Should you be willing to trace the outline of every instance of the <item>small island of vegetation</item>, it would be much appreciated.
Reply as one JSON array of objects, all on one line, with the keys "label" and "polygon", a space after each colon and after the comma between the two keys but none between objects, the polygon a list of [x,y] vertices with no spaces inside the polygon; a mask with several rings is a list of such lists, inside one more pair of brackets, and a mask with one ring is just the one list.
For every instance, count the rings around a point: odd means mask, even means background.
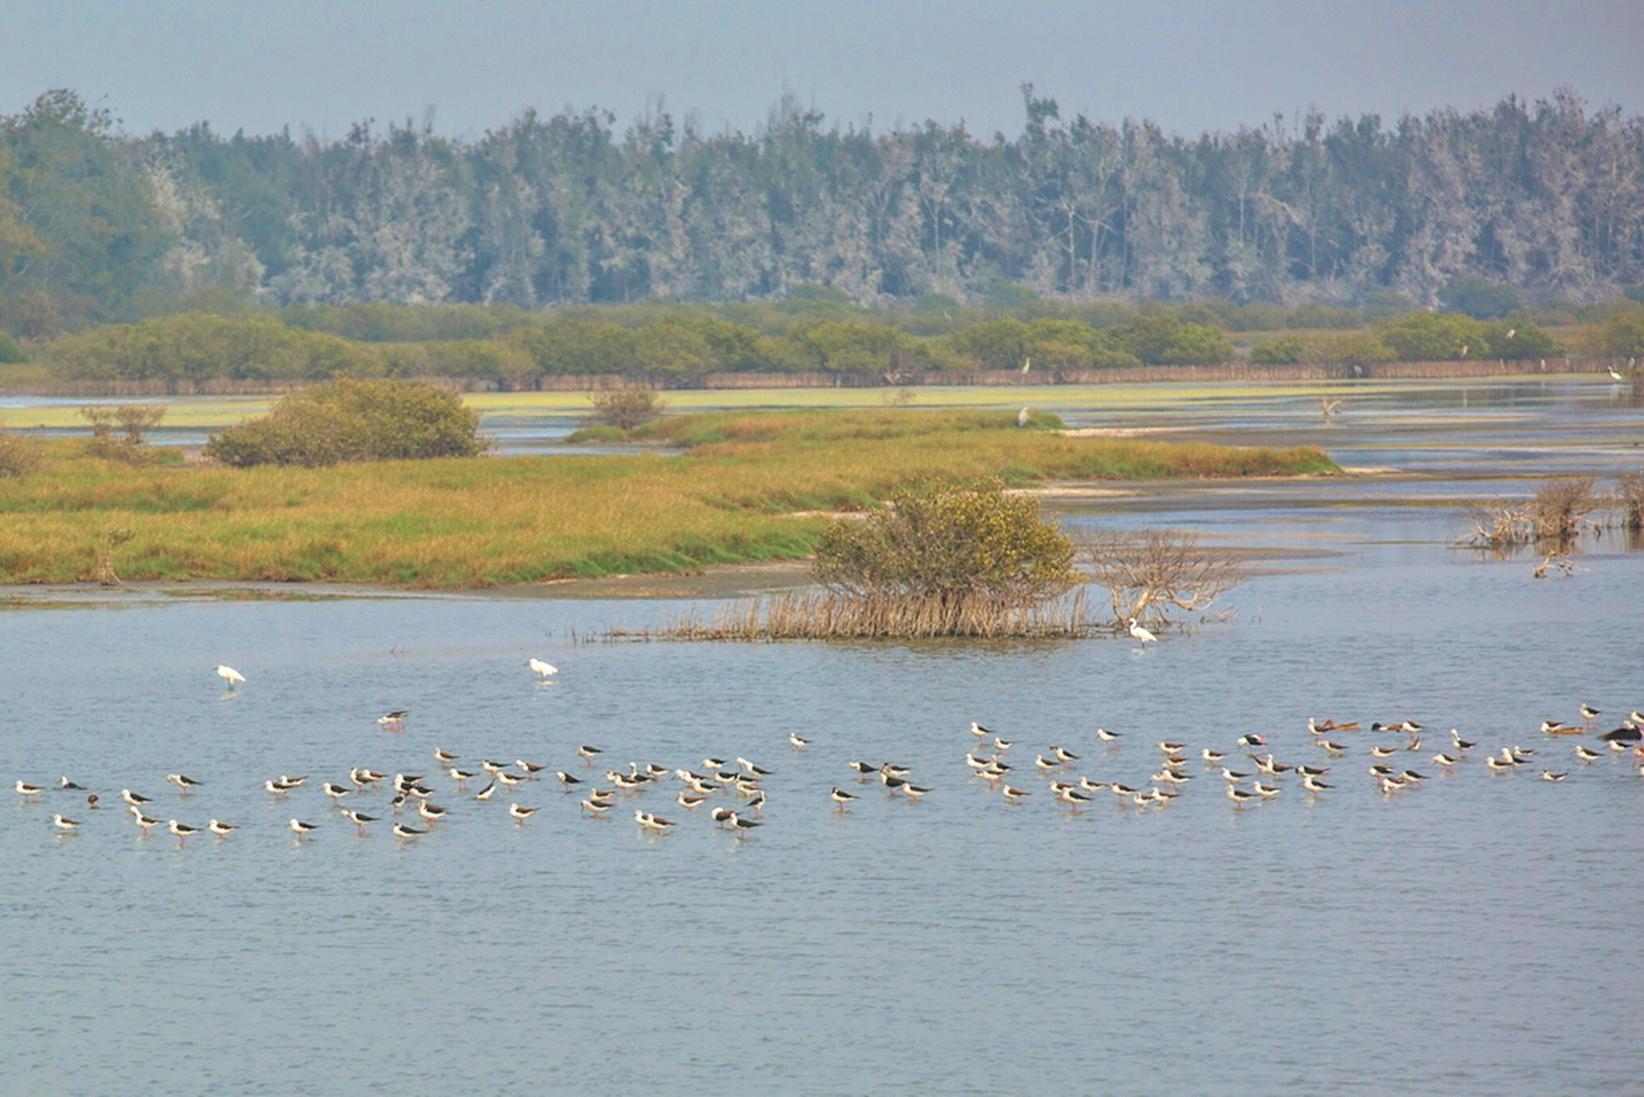
[{"label": "small island of vegetation", "polygon": [[1312,475],[1340,471],[1318,448],[1269,449],[1070,437],[1055,416],[1037,415],[1023,429],[1012,412],[877,410],[680,414],[638,427],[631,435],[675,452],[549,457],[443,457],[419,460],[352,461],[321,467],[269,464],[243,468],[94,456],[83,442],[11,440],[20,474],[0,479],[0,582],[85,582],[113,572],[126,580],[330,581],[416,588],[473,588],[628,573],[693,572],[710,565],[808,557],[833,512],[869,509],[903,486],[934,480],[993,476],[1014,487],[1046,481]]}]

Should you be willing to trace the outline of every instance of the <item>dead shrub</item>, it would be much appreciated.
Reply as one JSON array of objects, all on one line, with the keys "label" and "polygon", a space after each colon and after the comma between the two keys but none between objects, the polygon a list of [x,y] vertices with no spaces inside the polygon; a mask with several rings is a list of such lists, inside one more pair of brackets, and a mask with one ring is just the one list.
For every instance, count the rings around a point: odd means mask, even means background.
[{"label": "dead shrub", "polygon": [[1616,492],[1622,515],[1623,527],[1629,530],[1644,530],[1644,471],[1636,470],[1620,474],[1616,481]]},{"label": "dead shrub", "polygon": [[1550,479],[1538,490],[1530,505],[1529,515],[1536,538],[1560,542],[1571,541],[1581,532],[1585,519],[1599,505],[1594,490],[1595,480],[1590,476],[1573,476]]},{"label": "dead shrub", "polygon": [[1205,545],[1193,534],[1162,530],[1146,530],[1093,537],[1085,543],[1084,552],[1093,583],[1109,591],[1115,625],[1123,625],[1129,618],[1168,624],[1170,610],[1200,611],[1208,608],[1217,598],[1243,581],[1247,574],[1241,562],[1224,550]]}]

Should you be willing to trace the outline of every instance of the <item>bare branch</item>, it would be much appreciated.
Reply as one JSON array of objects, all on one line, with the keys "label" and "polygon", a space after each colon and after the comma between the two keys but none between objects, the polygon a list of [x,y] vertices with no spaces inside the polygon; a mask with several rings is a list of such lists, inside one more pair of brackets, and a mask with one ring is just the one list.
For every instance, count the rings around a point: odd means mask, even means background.
[{"label": "bare branch", "polygon": [[1131,534],[1113,534],[1096,537],[1085,543],[1084,554],[1094,583],[1109,591],[1115,622],[1122,622],[1131,617],[1168,623],[1167,607],[1189,612],[1204,610],[1247,576],[1243,565],[1227,551],[1203,545],[1195,535],[1161,530],[1146,530]]}]

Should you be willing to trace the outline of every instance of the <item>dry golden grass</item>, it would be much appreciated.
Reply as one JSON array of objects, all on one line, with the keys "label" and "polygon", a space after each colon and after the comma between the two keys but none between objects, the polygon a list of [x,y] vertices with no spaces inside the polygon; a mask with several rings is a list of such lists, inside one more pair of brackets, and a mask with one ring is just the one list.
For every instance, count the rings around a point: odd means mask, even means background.
[{"label": "dry golden grass", "polygon": [[884,410],[677,417],[657,426],[658,439],[695,444],[685,456],[507,457],[341,465],[323,469],[132,466],[87,457],[77,443],[51,443],[39,471],[0,482],[0,582],[92,581],[110,530],[130,530],[111,562],[126,581],[201,578],[253,581],[320,580],[431,588],[483,587],[579,576],[695,570],[710,564],[804,557],[823,523],[791,512],[865,507],[899,484],[935,477],[1001,476],[1008,481],[1312,474],[1336,470],[1318,449],[1270,450],[1065,437],[1050,430],[1016,429],[1013,414]]},{"label": "dry golden grass", "polygon": [[706,616],[695,609],[664,622],[657,629],[634,631],[618,629],[601,634],[603,640],[637,639],[748,642],[796,640],[976,638],[981,639],[1068,639],[1091,635],[1108,627],[1092,617],[1083,587],[1064,597],[1040,603],[995,600],[982,597],[951,599],[921,598],[860,598],[828,592],[799,592],[732,604]]}]

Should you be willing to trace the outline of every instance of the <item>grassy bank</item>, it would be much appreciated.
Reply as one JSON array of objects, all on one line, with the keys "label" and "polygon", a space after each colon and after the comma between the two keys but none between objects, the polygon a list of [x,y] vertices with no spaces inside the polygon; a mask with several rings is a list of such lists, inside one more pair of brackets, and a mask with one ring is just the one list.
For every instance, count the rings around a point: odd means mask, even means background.
[{"label": "grassy bank", "polygon": [[[1458,384],[1494,385],[1547,384],[1546,375],[1507,375],[1459,382],[1421,379],[1266,383],[1244,382],[1142,382],[1099,385],[925,386],[911,390],[913,409],[1054,407],[1063,409],[1129,411],[1180,408],[1191,409],[1254,401],[1374,395],[1380,397],[1454,388]],[[835,408],[885,409],[898,390],[879,388],[760,388],[675,390],[664,393],[670,410],[679,412],[722,409]],[[215,397],[174,397],[158,401],[166,407],[165,429],[217,430],[268,411],[276,397]],[[464,402],[489,420],[587,414],[592,406],[583,392],[464,393]],[[84,429],[78,400],[55,404],[0,408],[0,428]],[[1609,385],[1607,375],[1559,374],[1560,383]],[[88,397],[85,403],[122,403],[130,400]]]},{"label": "grassy bank", "polygon": [[876,410],[851,412],[727,413],[672,417],[646,431],[652,439],[690,447],[683,456],[518,457],[345,465],[322,469],[132,466],[85,457],[77,442],[49,442],[41,470],[20,479],[0,480],[0,582],[61,582],[90,580],[115,530],[132,535],[113,549],[113,568],[126,580],[321,580],[432,588],[478,587],[617,573],[689,571],[711,564],[805,557],[824,520],[808,512],[867,506],[899,484],[926,477],[996,474],[1017,485],[1050,479],[1135,479],[1316,474],[1336,469],[1318,449],[1273,450],[1077,438],[1042,429],[1019,430],[1005,412]]}]

